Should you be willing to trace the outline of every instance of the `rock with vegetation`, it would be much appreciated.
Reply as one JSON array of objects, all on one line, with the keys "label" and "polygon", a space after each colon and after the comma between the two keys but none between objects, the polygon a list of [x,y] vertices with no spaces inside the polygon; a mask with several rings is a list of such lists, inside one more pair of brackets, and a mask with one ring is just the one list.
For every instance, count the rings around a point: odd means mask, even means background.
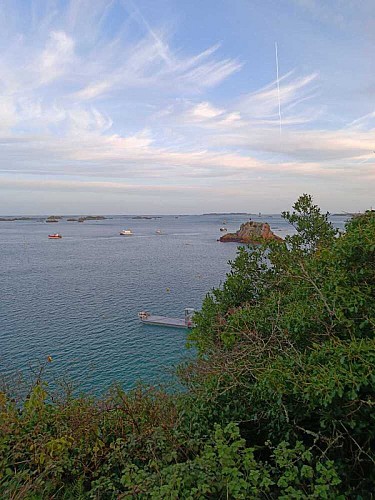
[{"label": "rock with vegetation", "polygon": [[105,220],[108,218],[104,216],[94,216],[88,215],[90,216],[82,216],[77,219],[71,218],[66,220],[71,221],[76,221],[80,222],[91,221],[96,221]]},{"label": "rock with vegetation", "polygon": [[239,230],[235,233],[228,233],[221,237],[220,240],[222,242],[234,242],[248,244],[258,244],[268,240],[282,241],[282,238],[276,235],[272,232],[268,223],[265,223],[253,221],[249,221],[242,224],[241,225]]},{"label": "rock with vegetation", "polygon": [[36,220],[35,218],[29,217],[0,217],[0,221],[4,222],[5,221],[9,222],[16,221],[29,221]]},{"label": "rock with vegetation", "polygon": [[56,216],[50,215],[52,216],[48,216],[46,220],[45,221],[45,222],[50,223],[55,223],[59,222],[60,219],[62,219],[62,216]]},{"label": "rock with vegetation", "polygon": [[[295,204],[292,212],[282,214],[297,230],[283,242],[269,240],[256,247],[240,247],[224,284],[207,295],[188,341],[196,347],[197,357],[180,365],[176,371],[184,390],[165,391],[161,388],[139,387],[127,393],[117,386],[99,399],[84,394],[74,395],[68,383],[58,392],[47,384],[42,371],[24,388],[6,383],[0,391],[0,498],[196,499],[305,499],[372,498],[375,481],[375,341],[375,212],[367,212],[350,220],[344,233],[338,232],[305,194]],[[45,367],[54,362],[49,356]]]},{"label": "rock with vegetation", "polygon": [[85,220],[105,220],[106,218],[105,216],[101,216],[97,215],[93,216],[89,215],[84,217]]}]

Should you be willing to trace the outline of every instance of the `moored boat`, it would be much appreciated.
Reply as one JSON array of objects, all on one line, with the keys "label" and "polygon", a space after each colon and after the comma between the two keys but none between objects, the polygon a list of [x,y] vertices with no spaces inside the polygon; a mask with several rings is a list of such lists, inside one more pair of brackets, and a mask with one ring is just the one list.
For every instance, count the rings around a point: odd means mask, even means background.
[{"label": "moored boat", "polygon": [[185,308],[184,314],[184,318],[177,318],[155,315],[147,311],[142,311],[138,313],[138,317],[144,324],[160,326],[178,328],[185,328],[189,329],[194,327],[193,318],[194,312],[195,312],[193,308]]},{"label": "moored boat", "polygon": [[126,236],[133,235],[133,234],[132,230],[128,229],[129,230],[121,230],[119,234],[122,235]]}]

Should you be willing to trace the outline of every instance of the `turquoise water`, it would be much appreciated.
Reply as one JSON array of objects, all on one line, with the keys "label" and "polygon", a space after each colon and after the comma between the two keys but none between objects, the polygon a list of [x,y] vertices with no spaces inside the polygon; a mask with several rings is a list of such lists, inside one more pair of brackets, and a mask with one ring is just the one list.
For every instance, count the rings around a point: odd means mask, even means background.
[{"label": "turquoise water", "polygon": [[[76,382],[80,389],[101,393],[115,381],[130,389],[140,379],[149,383],[156,383],[169,378],[169,369],[186,355],[186,330],[142,325],[137,318],[138,311],[145,309],[157,314],[182,317],[185,306],[199,309],[206,292],[222,283],[229,269],[228,260],[235,258],[237,245],[217,243],[224,216],[205,216],[167,216],[154,220],[143,220],[117,216],[103,221],[69,222],[63,220],[53,225],[38,221],[0,222],[0,372],[8,374],[18,370],[26,370],[51,356],[53,360],[48,369],[51,376],[64,376]],[[276,233],[282,236],[290,231],[279,216],[261,217],[267,220]],[[226,216],[228,231],[235,231],[248,216]],[[64,237],[60,240],[48,240],[47,234],[59,231]],[[120,230],[131,228],[134,236],[118,236]],[[163,231],[161,235],[156,234],[157,229]]]}]

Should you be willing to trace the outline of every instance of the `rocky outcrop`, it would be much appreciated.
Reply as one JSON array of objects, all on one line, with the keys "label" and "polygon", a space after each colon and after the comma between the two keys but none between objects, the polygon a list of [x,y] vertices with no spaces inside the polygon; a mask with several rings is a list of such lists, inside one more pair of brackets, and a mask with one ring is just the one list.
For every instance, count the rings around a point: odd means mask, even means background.
[{"label": "rocky outcrop", "polygon": [[85,220],[97,220],[95,221],[99,220],[103,220],[108,219],[104,216],[97,215],[91,216],[93,215],[89,215],[84,217]]},{"label": "rocky outcrop", "polygon": [[242,224],[241,225],[239,230],[235,233],[228,233],[221,237],[219,241],[224,242],[234,242],[248,244],[257,244],[265,242],[270,240],[283,241],[282,238],[276,235],[272,232],[268,223],[257,222],[253,221],[249,221]]},{"label": "rocky outcrop", "polygon": [[0,217],[0,221],[9,221],[7,222],[15,221],[25,221],[38,220],[30,217],[15,217],[11,218],[7,217],[3,218],[4,217]]},{"label": "rocky outcrop", "polygon": [[66,220],[82,222],[89,221],[98,221],[105,220],[108,218],[104,216],[93,216],[89,215],[87,216],[83,216],[76,219],[71,218]]}]

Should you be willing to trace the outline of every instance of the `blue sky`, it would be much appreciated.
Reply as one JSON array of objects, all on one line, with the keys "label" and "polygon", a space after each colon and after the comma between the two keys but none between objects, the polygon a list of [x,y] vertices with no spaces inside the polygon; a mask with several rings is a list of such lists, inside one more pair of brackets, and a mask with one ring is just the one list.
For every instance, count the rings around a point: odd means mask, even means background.
[{"label": "blue sky", "polygon": [[[323,208],[332,211],[362,210],[375,204],[375,2],[371,0],[133,0],[0,0],[0,214],[53,213],[200,213],[210,211],[278,212],[288,208],[302,192],[310,192]],[[279,71],[279,92],[276,79],[275,41],[278,47]]]}]

